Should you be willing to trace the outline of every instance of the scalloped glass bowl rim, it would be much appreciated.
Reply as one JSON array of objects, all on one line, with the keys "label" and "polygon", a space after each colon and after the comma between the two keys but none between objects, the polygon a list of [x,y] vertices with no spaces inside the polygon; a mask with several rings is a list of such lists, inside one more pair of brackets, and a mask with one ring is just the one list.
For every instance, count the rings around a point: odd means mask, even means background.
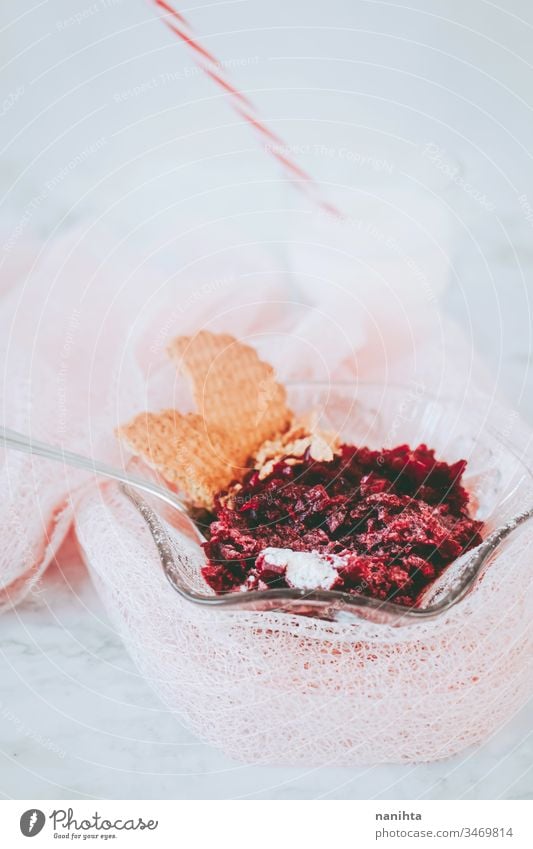
[{"label": "scalloped glass bowl rim", "polygon": [[[217,595],[201,594],[189,588],[186,580],[181,578],[169,537],[153,510],[141,499],[130,490],[127,494],[148,525],[158,551],[163,570],[172,588],[183,598],[193,604],[214,609],[254,612],[304,613],[311,616],[314,610],[320,618],[337,621],[355,617],[378,624],[382,620],[384,624],[406,624],[433,619],[442,615],[456,605],[466,596],[489,561],[496,557],[501,546],[505,545],[514,532],[496,547],[486,562],[460,582],[438,603],[422,608],[409,608],[359,595],[354,595],[334,590],[308,590],[284,588]],[[286,381],[287,389],[323,389],[332,391],[336,389],[352,390],[356,402],[358,387],[387,391],[409,390],[409,385],[399,383],[381,384],[377,382],[353,381],[338,382]],[[512,455],[528,475],[533,478],[532,470],[516,452],[513,446],[497,432],[492,432],[492,439]],[[456,402],[452,396],[438,396],[424,390],[421,397],[440,404]],[[484,427],[491,433],[490,424]]]}]

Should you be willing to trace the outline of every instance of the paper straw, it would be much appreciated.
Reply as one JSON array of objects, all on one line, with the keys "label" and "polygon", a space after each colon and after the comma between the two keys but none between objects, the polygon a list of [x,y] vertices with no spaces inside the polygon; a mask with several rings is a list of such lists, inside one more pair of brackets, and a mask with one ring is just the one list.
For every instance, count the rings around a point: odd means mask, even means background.
[{"label": "paper straw", "polygon": [[266,145],[262,148],[279,162],[294,186],[307,195],[324,210],[337,217],[342,217],[340,212],[324,198],[317,182],[305,169],[300,166],[290,154],[288,146],[277,133],[271,130],[259,116],[256,108],[249,98],[235,86],[225,74],[222,64],[213,53],[204,47],[194,34],[191,26],[183,14],[176,10],[167,0],[153,0],[160,13],[161,19],[168,29],[182,41],[191,52],[195,62],[205,74],[209,78],[223,91],[227,94],[232,108],[251,128],[258,137],[270,140],[271,145]]}]

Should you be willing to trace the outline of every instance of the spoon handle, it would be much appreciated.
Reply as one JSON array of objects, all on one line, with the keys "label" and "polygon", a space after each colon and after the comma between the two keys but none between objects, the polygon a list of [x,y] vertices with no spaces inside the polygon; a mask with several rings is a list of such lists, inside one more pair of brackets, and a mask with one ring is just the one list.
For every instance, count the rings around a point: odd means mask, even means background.
[{"label": "spoon handle", "polygon": [[[155,496],[182,513],[193,521],[185,504],[172,492],[166,488],[154,482],[132,475],[106,464],[64,449],[34,439],[28,436],[2,426],[0,426],[0,444],[17,451],[39,456],[56,462],[60,462],[70,466],[90,471],[101,477],[115,480]],[[204,538],[200,531],[196,528],[203,542]]]}]

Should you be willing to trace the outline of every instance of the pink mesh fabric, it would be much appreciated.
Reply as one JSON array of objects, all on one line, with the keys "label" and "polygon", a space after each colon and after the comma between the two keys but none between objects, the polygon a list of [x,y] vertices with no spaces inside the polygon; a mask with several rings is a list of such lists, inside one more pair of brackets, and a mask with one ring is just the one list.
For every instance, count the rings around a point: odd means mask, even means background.
[{"label": "pink mesh fabric", "polygon": [[[3,452],[0,476],[3,506],[0,521],[0,602],[6,605],[18,600],[42,574],[75,517],[75,529],[84,558],[129,651],[155,690],[203,738],[241,760],[258,763],[315,764],[362,764],[440,759],[480,741],[512,716],[531,694],[532,612],[531,532],[527,526],[495,561],[467,600],[441,619],[400,629],[353,622],[333,624],[282,614],[225,613],[202,609],[181,599],[164,578],[152,539],[138,512],[114,485],[99,486],[92,477],[43,461]],[[155,272],[131,257],[102,261],[114,248],[99,241],[98,252],[86,251],[76,235],[45,250],[36,264],[16,262],[19,285],[6,287],[1,318],[3,421],[9,426],[57,444],[122,465],[129,460],[113,437],[114,427],[142,409],[186,405],[190,400],[163,353],[167,339],[202,326],[237,333],[277,365],[282,377],[353,378],[364,365],[364,377],[418,382],[412,387],[453,385],[458,399],[475,391],[468,348],[459,346],[455,332],[426,302],[427,318],[415,340],[401,331],[384,339],[373,333],[376,317],[363,324],[349,293],[333,302],[327,287],[307,292],[305,301],[287,304],[285,282],[274,275],[262,255],[241,256],[248,269],[244,283],[237,275],[214,285],[221,269],[202,267],[199,277],[189,273],[186,284]],[[523,451],[531,435],[486,395],[479,400],[499,426]],[[202,561],[201,551],[185,537],[173,531],[175,549],[194,577]],[[384,423],[386,441],[400,442],[408,411]],[[419,426],[438,437],[430,410]],[[476,487],[482,501],[486,469],[481,469]],[[343,331],[324,333],[324,350],[317,329],[327,325]],[[359,420],[364,432],[366,411],[359,410]],[[257,273],[251,288],[249,268]]]},{"label": "pink mesh fabric", "polygon": [[[239,335],[258,334],[261,320],[283,326],[283,286],[265,277],[269,266],[259,251],[253,257],[259,279],[253,291],[233,276],[221,277],[217,266],[203,267],[197,278],[190,270],[186,286],[145,267],[138,257],[114,256],[115,246],[100,233],[88,248],[78,232],[48,245],[25,246],[9,255],[3,266],[0,335],[2,422],[9,427],[50,443],[122,466],[122,451],[113,430],[141,410],[188,404],[187,394],[165,352],[166,343],[178,332],[192,332],[210,315],[215,329],[229,328]],[[19,601],[43,573],[66,533],[72,520],[71,502],[84,487],[98,485],[92,476],[56,464],[1,449],[0,486],[2,497],[0,516],[0,607]],[[243,255],[243,269],[249,270]]]},{"label": "pink mesh fabric", "polygon": [[[244,613],[202,609],[169,590],[150,536],[139,514],[121,492],[110,486],[104,493],[87,495],[78,511],[77,532],[86,560],[117,627],[146,678],[170,707],[178,712],[201,738],[222,748],[230,755],[245,762],[297,765],[404,763],[441,759],[483,741],[518,711],[533,694],[533,529],[526,525],[496,556],[466,599],[437,619],[398,628],[354,619],[335,624],[278,612]],[[494,487],[493,504],[478,503],[480,511],[490,510],[489,526],[500,524],[533,498],[532,485],[504,479],[490,462],[469,483],[487,491]],[[175,555],[197,589],[205,590],[197,578],[203,561],[201,550],[188,538],[166,526],[174,542]],[[501,487],[514,494],[504,509],[499,506]],[[512,461],[508,456],[492,458],[510,472]]]}]

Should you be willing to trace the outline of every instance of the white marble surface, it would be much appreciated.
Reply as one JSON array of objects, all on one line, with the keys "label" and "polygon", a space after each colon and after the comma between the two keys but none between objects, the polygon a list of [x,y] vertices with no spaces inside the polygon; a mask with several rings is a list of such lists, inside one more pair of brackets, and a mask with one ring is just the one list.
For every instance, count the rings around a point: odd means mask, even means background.
[{"label": "white marble surface", "polygon": [[[490,216],[458,185],[452,197],[460,231],[452,248],[451,284],[443,307],[457,318],[492,371],[502,392],[533,423],[530,302],[533,295],[532,225],[523,196],[532,203],[532,10],[526,0],[512,0],[504,10],[480,0],[459,7],[445,0],[386,4],[337,0],[327,4],[296,2],[191,3],[196,22],[220,54],[235,60],[234,77],[255,89],[264,110],[297,144],[310,131],[314,142],[337,146],[337,164],[343,165],[340,143],[356,148],[366,125],[378,126],[382,137],[406,137],[412,146],[435,140],[461,164],[462,173],[496,205]],[[0,795],[17,798],[533,798],[533,704],[481,748],[446,762],[424,766],[297,770],[242,766],[201,744],[164,708],[135,671],[85,575],[68,546],[45,580],[43,591],[0,620]],[[22,225],[21,234],[45,236],[95,216],[134,242],[150,234],[149,213],[177,195],[187,172],[164,178],[132,199],[130,188],[164,172],[166,166],[217,153],[237,154],[237,168],[257,169],[263,161],[244,130],[228,126],[227,106],[212,99],[208,82],[190,72],[190,57],[163,43],[145,2],[62,0],[35,4],[25,1],[0,7],[0,44],[6,63],[0,74],[2,129],[0,220]],[[178,66],[181,74],[169,80],[156,75]],[[334,121],[340,115],[351,120],[350,132]],[[338,93],[349,86],[357,93],[352,100]],[[315,157],[314,171],[324,169],[324,157]],[[194,131],[193,144],[182,139]],[[354,72],[353,57],[362,59]]]}]

